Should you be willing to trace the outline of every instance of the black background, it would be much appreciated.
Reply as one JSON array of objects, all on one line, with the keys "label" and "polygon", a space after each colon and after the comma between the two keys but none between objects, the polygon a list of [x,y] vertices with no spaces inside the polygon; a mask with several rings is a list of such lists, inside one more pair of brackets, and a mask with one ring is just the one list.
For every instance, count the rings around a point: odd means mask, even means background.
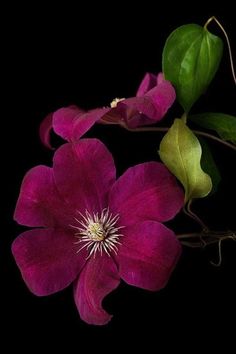
[{"label": "black background", "polygon": [[[55,348],[64,344],[79,351],[85,346],[89,350],[93,344],[97,349],[112,350],[125,342],[134,346],[144,345],[162,353],[173,343],[176,349],[186,349],[190,352],[197,346],[204,349],[206,341],[211,345],[222,343],[226,346],[231,342],[235,325],[236,306],[235,302],[236,254],[236,244],[232,241],[223,243],[223,262],[219,269],[210,264],[211,259],[217,261],[217,246],[202,250],[183,249],[183,255],[166,288],[158,293],[151,293],[123,284],[104,301],[104,307],[114,315],[112,322],[104,327],[88,326],[79,319],[73,300],[71,287],[48,298],[37,298],[28,291],[21,278],[10,252],[11,241],[24,229],[11,220],[22,179],[27,170],[38,164],[51,164],[52,153],[41,147],[38,135],[39,124],[46,114],[60,107],[74,103],[85,109],[106,105],[115,97],[128,97],[134,94],[138,84],[146,71],[157,72],[161,70],[161,54],[165,40],[171,31],[182,24],[193,23],[203,24],[211,15],[216,15],[225,27],[231,39],[234,55],[236,50],[234,13],[230,8],[194,9],[194,5],[172,9],[169,4],[137,5],[131,10],[124,4],[118,3],[101,8],[101,3],[97,8],[91,2],[88,9],[67,6],[50,8],[41,6],[14,7],[6,12],[7,20],[4,25],[6,36],[4,55],[6,62],[2,67],[5,76],[4,91],[7,96],[3,103],[2,154],[3,177],[2,194],[6,199],[2,200],[2,228],[0,244],[1,300],[0,304],[1,340],[10,335],[9,348],[16,343],[18,348],[36,350],[39,346]],[[195,209],[210,226],[217,229],[236,229],[235,210],[236,189],[235,184],[235,153],[214,143],[210,143],[223,177],[218,194],[195,203]],[[130,165],[158,158],[156,153],[161,136],[153,133],[129,133],[118,128],[98,126],[89,131],[88,137],[97,136],[105,142],[114,155],[119,175]],[[235,88],[230,71],[227,49],[225,45],[224,56],[218,73],[211,86],[194,108],[195,112],[218,111],[235,114]],[[197,224],[180,215],[171,225],[177,233],[198,230]],[[182,112],[176,103],[166,119],[166,124]],[[210,28],[213,32],[222,36],[217,26],[212,24]],[[29,337],[34,344],[29,344]]]}]

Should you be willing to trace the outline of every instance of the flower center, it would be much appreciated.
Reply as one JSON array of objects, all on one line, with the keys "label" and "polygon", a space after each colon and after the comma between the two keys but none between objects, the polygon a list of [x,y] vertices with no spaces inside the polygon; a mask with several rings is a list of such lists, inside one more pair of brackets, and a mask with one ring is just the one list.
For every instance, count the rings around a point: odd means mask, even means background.
[{"label": "flower center", "polygon": [[113,108],[117,107],[117,104],[122,101],[126,99],[124,98],[117,98],[113,99],[114,100],[110,103],[110,107]]},{"label": "flower center", "polygon": [[105,236],[105,231],[102,224],[97,222],[92,222],[94,223],[89,224],[87,229],[87,233],[92,240],[96,241],[100,241],[104,240]]},{"label": "flower center", "polygon": [[77,244],[81,244],[81,246],[77,252],[78,254],[82,249],[86,248],[88,252],[87,260],[93,255],[95,257],[98,252],[102,255],[104,251],[109,257],[113,251],[116,255],[120,244],[119,238],[123,236],[119,231],[124,226],[117,227],[117,222],[119,218],[118,214],[114,216],[110,212],[108,207],[101,212],[101,214],[97,213],[90,214],[87,210],[84,215],[79,212],[81,219],[75,218],[78,225],[72,225],[70,226],[77,230],[74,237],[78,238]]}]

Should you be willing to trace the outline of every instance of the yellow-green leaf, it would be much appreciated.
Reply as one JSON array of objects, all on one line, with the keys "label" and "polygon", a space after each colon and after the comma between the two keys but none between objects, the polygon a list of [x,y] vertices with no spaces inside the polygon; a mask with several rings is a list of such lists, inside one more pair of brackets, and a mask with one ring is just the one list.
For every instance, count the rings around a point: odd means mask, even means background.
[{"label": "yellow-green leaf", "polygon": [[210,192],[212,188],[212,182],[210,176],[202,170],[200,162],[201,161],[202,151],[201,146],[197,138],[191,130],[187,126],[183,120],[176,118],[173,124],[161,141],[159,154],[163,162],[168,168],[179,180],[183,184],[185,191],[185,202],[194,198],[201,198],[207,196]]}]

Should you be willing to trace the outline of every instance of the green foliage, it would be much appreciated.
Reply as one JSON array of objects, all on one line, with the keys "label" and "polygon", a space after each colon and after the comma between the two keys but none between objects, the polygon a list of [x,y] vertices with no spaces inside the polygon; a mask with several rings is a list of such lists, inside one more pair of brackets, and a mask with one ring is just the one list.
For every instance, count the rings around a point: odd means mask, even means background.
[{"label": "green foliage", "polygon": [[202,114],[193,115],[189,117],[192,121],[202,127],[216,131],[220,137],[224,140],[227,140],[235,144],[236,144],[236,117],[231,115],[220,113],[207,112]]},{"label": "green foliage", "polygon": [[215,193],[221,180],[221,176],[218,168],[215,162],[210,149],[209,146],[204,138],[200,137],[199,136],[199,141],[201,145],[202,149],[201,168],[211,177],[212,183],[212,187],[211,194]]},{"label": "green foliage", "polygon": [[184,187],[185,191],[185,202],[194,198],[202,198],[209,194],[212,188],[212,184],[210,176],[202,170],[200,162],[202,154],[201,146],[197,138],[191,130],[187,126],[183,120],[176,118],[173,124],[161,141],[159,153],[162,160],[171,172],[177,177]]},{"label": "green foliage", "polygon": [[192,106],[199,97],[205,91],[215,75],[219,65],[222,56],[223,46],[222,40],[218,37],[212,34],[205,28],[195,24],[188,24],[178,28],[170,34],[164,46],[162,64],[164,74],[166,79],[172,82],[175,87],[178,101],[182,106],[185,112],[189,112]]}]

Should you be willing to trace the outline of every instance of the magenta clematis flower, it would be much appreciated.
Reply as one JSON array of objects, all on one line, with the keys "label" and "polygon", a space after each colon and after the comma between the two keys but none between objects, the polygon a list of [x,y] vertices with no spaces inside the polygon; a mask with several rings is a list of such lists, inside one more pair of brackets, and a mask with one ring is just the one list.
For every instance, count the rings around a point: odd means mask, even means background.
[{"label": "magenta clematis flower", "polygon": [[23,181],[14,216],[18,223],[35,228],[21,234],[13,243],[12,251],[23,278],[30,290],[38,296],[44,296],[58,292],[74,282],[74,298],[81,318],[88,323],[100,325],[107,323],[111,317],[102,307],[102,299],[118,286],[121,279],[132,285],[153,291],[157,291],[165,286],[181,253],[181,246],[173,232],[161,223],[173,218],[183,205],[184,197],[181,189],[174,178],[163,164],[156,162],[144,163],[130,168],[119,178],[115,181],[115,165],[111,154],[98,139],[84,139],[78,142],[65,144],[56,151],[54,157],[53,168],[39,165],[28,172]]},{"label": "magenta clematis flower", "polygon": [[144,77],[139,87],[135,97],[124,99],[114,99],[109,107],[95,109],[85,112],[75,106],[71,106],[66,108],[61,108],[51,115],[49,119],[47,116],[42,123],[40,129],[40,133],[41,139],[46,147],[50,146],[49,133],[51,128],[61,137],[68,141],[77,140],[84,134],[97,122],[109,124],[119,124],[128,126],[130,128],[134,128],[140,126],[153,124],[162,119],[175,100],[175,90],[169,81],[165,80],[162,72],[157,76],[147,73]]}]

